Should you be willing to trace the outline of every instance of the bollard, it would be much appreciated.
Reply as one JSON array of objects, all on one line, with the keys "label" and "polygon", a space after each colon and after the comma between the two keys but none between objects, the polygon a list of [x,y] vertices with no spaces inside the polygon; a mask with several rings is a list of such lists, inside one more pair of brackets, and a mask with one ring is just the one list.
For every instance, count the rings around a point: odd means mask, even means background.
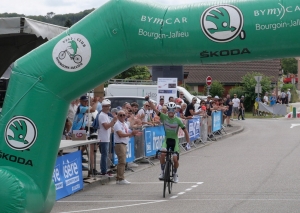
[{"label": "bollard", "polygon": [[293,107],[293,118],[296,118],[296,107]]}]

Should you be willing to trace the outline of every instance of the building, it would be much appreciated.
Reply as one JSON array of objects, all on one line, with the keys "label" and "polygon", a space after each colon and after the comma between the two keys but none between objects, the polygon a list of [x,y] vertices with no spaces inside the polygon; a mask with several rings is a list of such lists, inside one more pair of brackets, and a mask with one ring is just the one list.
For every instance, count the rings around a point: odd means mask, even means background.
[{"label": "building", "polygon": [[278,80],[279,71],[281,71],[281,66],[280,59],[274,59],[272,60],[253,61],[245,62],[241,62],[221,64],[210,64],[198,65],[184,66],[184,71],[190,73],[184,83],[190,86],[192,90],[202,93],[204,93],[204,89],[206,84],[206,80],[207,76],[211,76],[213,81],[217,80],[223,84],[225,89],[226,94],[233,87],[237,85],[241,85],[243,76],[250,72],[258,72],[266,76],[270,77],[272,84],[277,84]]}]

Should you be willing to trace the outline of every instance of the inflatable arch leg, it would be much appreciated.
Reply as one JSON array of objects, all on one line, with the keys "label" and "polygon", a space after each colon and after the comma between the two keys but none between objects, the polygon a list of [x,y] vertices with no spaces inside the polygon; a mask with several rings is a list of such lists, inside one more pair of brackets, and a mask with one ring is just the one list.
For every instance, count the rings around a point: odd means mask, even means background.
[{"label": "inflatable arch leg", "polygon": [[168,7],[128,0],[112,0],[86,17],[70,29],[16,61],[14,66],[1,116],[0,131],[1,138],[0,147],[0,180],[1,184],[0,197],[0,208],[2,212],[49,212],[54,204],[54,189],[51,179],[65,119],[70,101],[93,88],[131,66],[135,64],[152,65],[150,64],[171,65],[193,64],[253,60],[282,57],[294,57],[299,55],[299,42],[300,22],[298,18],[300,13],[300,5],[294,0],[279,1],[265,0],[250,0],[230,1],[226,4],[205,3],[183,6]]}]

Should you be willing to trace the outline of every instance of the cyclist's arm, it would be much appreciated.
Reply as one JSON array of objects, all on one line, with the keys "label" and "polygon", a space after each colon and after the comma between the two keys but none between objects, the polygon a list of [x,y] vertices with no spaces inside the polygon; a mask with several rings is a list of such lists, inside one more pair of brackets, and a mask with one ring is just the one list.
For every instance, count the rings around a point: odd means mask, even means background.
[{"label": "cyclist's arm", "polygon": [[148,102],[151,108],[151,110],[152,108],[154,112],[155,110],[155,112],[158,116],[159,112],[159,111],[151,101],[149,98]]}]

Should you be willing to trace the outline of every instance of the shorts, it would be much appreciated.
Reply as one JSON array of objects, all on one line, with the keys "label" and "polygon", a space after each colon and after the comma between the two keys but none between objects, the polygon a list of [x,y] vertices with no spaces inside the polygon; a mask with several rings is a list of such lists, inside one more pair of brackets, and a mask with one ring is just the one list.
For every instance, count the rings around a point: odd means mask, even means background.
[{"label": "shorts", "polygon": [[[171,149],[171,151],[175,152],[179,153],[179,145],[178,141],[175,141],[177,140],[171,138],[167,138],[162,145],[162,147],[161,151],[166,151],[170,149]],[[174,153],[174,155],[178,155],[175,153]]]},{"label": "shorts", "polygon": [[226,116],[231,116],[232,115],[232,111],[231,110],[229,111],[230,110],[226,111],[225,115],[226,113]]},{"label": "shorts", "polygon": [[212,117],[210,116],[208,116],[207,123],[208,126],[212,126]]},{"label": "shorts", "polygon": [[239,112],[239,108],[237,107],[233,107],[233,112],[236,114],[240,113]]}]

